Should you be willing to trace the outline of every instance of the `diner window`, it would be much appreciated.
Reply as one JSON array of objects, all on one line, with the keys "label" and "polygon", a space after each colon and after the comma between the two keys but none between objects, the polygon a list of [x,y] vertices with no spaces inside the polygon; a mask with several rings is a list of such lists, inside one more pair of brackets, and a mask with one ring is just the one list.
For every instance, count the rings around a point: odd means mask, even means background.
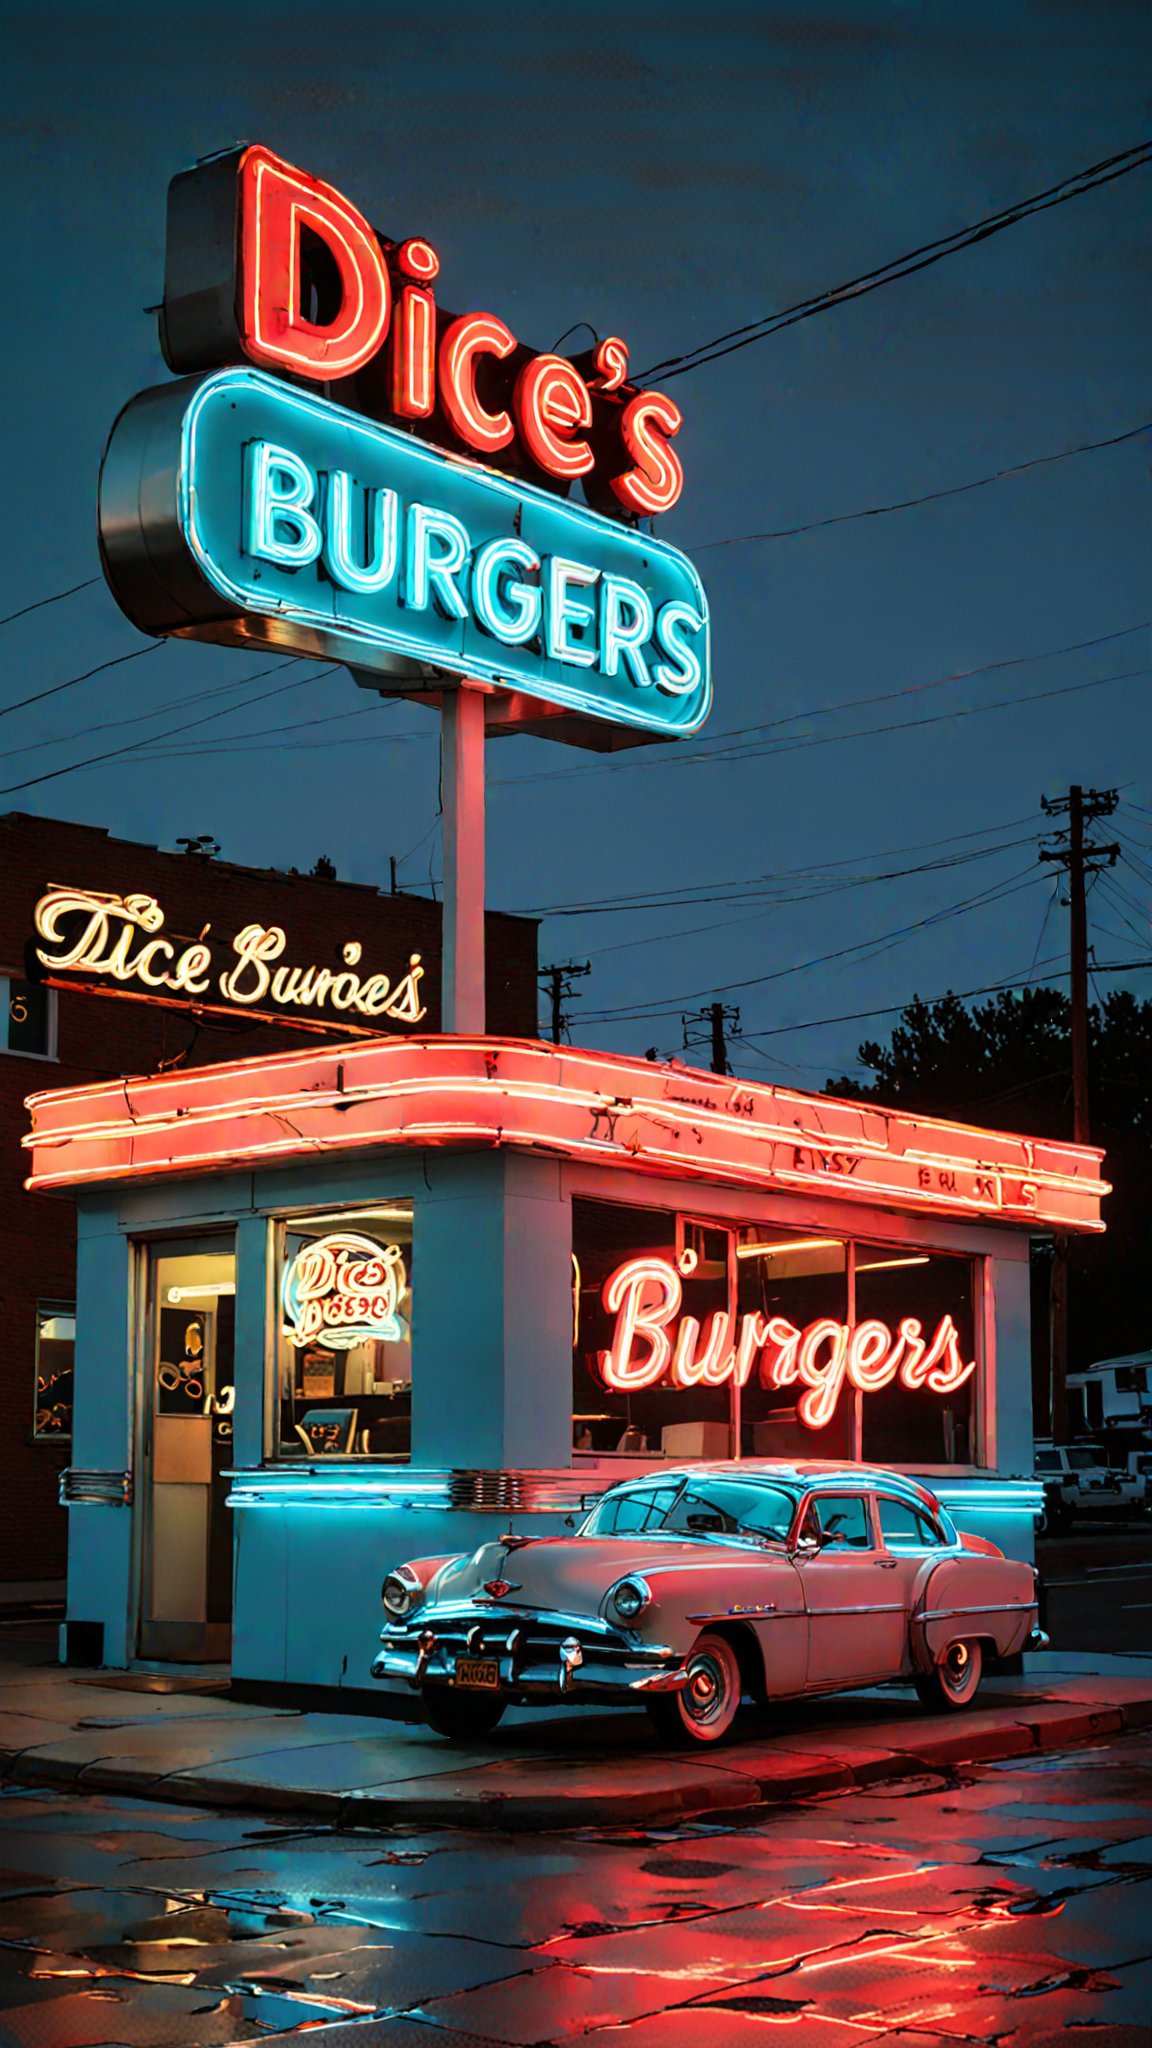
[{"label": "diner window", "polygon": [[846,1239],[815,1226],[786,1229],[775,1223],[719,1224],[681,1215],[578,1198],[573,1202],[574,1450],[578,1453],[687,1460],[750,1457],[845,1459],[927,1468],[979,1464],[981,1453],[977,1358],[980,1264],[966,1256]]},{"label": "diner window", "polygon": [[70,1443],[72,1432],[75,1332],[75,1303],[40,1302],[36,1311],[35,1388],[33,1436],[36,1441]]},{"label": "diner window", "polygon": [[[726,1384],[676,1385],[665,1371],[652,1386],[620,1386],[610,1358],[622,1318],[605,1298],[609,1283],[617,1275],[623,1301],[628,1291],[641,1318],[668,1307],[669,1290],[679,1290],[680,1306],[667,1325],[670,1342],[685,1318],[695,1318],[703,1334],[714,1316],[726,1312],[729,1286],[729,1231],[684,1220],[667,1213],[577,1198],[573,1203],[574,1390],[573,1441],[575,1451],[637,1457],[657,1455],[678,1459],[725,1457],[732,1455],[730,1391]],[[645,1351],[648,1339],[638,1334],[636,1351]]]},{"label": "diner window", "polygon": [[13,975],[0,975],[0,1050],[19,1055],[52,1060],[56,1057],[56,991]]},{"label": "diner window", "polygon": [[[739,1229],[736,1244],[737,1306],[739,1317],[756,1313],[782,1337],[795,1331],[799,1341],[818,1323],[843,1326],[848,1320],[847,1244],[830,1235],[813,1231],[789,1231],[767,1224]],[[774,1342],[740,1392],[741,1448],[745,1456],[848,1458],[855,1455],[853,1389],[844,1382],[819,1428],[813,1428],[804,1420],[799,1405],[808,1390],[802,1379],[789,1384],[766,1384],[765,1362],[780,1355],[780,1345]],[[815,1365],[821,1373],[835,1373],[835,1336],[831,1333],[813,1354]]]},{"label": "diner window", "polygon": [[411,1448],[412,1202],[405,1198],[357,1211],[308,1216],[281,1224],[276,1279],[279,1455],[300,1458],[361,1456],[394,1461],[408,1460]]},{"label": "diner window", "polygon": [[857,1242],[854,1259],[854,1324],[879,1323],[890,1333],[889,1363],[898,1362],[889,1380],[862,1395],[861,1457],[870,1464],[968,1465],[978,1463],[975,1287],[976,1263],[965,1257]]}]

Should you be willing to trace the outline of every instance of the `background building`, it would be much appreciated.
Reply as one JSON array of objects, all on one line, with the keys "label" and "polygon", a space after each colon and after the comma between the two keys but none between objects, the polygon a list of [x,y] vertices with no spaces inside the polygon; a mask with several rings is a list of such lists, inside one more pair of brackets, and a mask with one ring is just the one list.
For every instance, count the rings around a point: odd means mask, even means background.
[{"label": "background building", "polygon": [[[26,1097],[36,1091],[301,1049],[324,1038],[437,1031],[440,1026],[440,904],[428,898],[312,875],[242,867],[200,854],[170,853],[84,825],[16,813],[0,817],[0,1456],[6,1480],[0,1496],[0,1585],[13,1593],[63,1587],[67,1534],[57,1483],[71,1452],[76,1222],[70,1196],[47,1199],[24,1192]],[[492,1028],[513,1037],[537,1037],[536,922],[491,912],[486,919],[487,985]],[[194,996],[155,985],[170,962],[168,950],[144,953],[144,976],[126,972],[154,939],[168,942],[177,961],[189,946],[202,945],[210,955]],[[243,951],[277,941],[234,941],[255,931],[283,933],[283,948],[262,963]],[[87,962],[52,973],[36,953],[65,957],[80,946]],[[56,942],[37,933],[37,905],[42,921],[55,916]],[[122,913],[128,899],[150,898],[156,909]],[[277,1003],[271,976],[279,967],[287,1000]],[[91,911],[68,901],[92,897]]]}]

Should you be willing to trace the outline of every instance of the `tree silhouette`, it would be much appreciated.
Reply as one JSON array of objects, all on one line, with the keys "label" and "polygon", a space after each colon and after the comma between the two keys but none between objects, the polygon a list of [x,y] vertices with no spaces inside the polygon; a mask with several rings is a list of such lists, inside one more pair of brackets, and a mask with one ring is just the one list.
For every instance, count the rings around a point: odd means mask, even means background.
[{"label": "tree silhouette", "polygon": [[[1066,995],[1047,988],[1030,988],[970,1006],[951,993],[930,1003],[914,997],[885,1045],[873,1040],[859,1046],[859,1059],[877,1076],[871,1085],[843,1076],[828,1081],[829,1093],[1040,1136],[1070,1138],[1072,1130],[1071,1008]],[[1114,1189],[1104,1202],[1106,1235],[1072,1242],[1069,1296],[1069,1367],[1152,1346],[1152,1239],[1149,1183],[1152,1166],[1152,1002],[1117,989],[1089,1010],[1089,1099],[1092,1142],[1105,1148],[1104,1175]],[[1034,1289],[1034,1341],[1044,1305],[1042,1285]]]}]

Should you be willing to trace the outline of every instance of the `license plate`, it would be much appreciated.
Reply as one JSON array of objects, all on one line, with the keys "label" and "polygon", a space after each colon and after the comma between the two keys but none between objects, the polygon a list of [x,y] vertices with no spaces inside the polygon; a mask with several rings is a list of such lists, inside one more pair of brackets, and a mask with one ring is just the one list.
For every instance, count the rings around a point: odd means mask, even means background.
[{"label": "license plate", "polygon": [[454,1681],[456,1686],[477,1689],[496,1690],[499,1685],[499,1666],[497,1660],[461,1658],[456,1661]]}]

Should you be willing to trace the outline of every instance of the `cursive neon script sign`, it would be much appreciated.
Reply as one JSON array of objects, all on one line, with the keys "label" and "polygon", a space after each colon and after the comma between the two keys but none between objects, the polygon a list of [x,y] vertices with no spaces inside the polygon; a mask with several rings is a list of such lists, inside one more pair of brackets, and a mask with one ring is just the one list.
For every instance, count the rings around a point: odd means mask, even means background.
[{"label": "cursive neon script sign", "polygon": [[399,1245],[382,1247],[369,1238],[346,1232],[331,1234],[305,1247],[286,1267],[282,1285],[284,1333],[297,1349],[318,1342],[330,1350],[349,1350],[369,1340],[400,1342],[405,1333],[397,1310],[408,1283]]},{"label": "cursive neon script sign", "polygon": [[217,997],[240,1008],[315,1012],[325,1009],[414,1025],[427,1014],[418,990],[424,971],[419,953],[410,956],[407,971],[394,984],[386,974],[360,974],[361,944],[353,940],[342,947],[342,967],[278,965],[288,943],[283,928],[249,923],[231,939],[228,964],[221,969],[216,951],[208,944],[209,924],[193,942],[177,943],[163,935],[164,914],[156,899],[143,893],[124,896],[62,887],[48,891],[35,906],[34,923],[41,941],[34,954],[45,975],[97,976],[158,1000],[184,999],[211,1007]]},{"label": "cursive neon script sign", "polygon": [[823,1317],[800,1329],[782,1316],[764,1317],[756,1310],[736,1318],[728,1309],[714,1312],[703,1326],[698,1318],[682,1314],[681,1276],[672,1261],[646,1254],[625,1262],[611,1274],[601,1294],[605,1308],[617,1317],[611,1348],[597,1357],[603,1383],[613,1391],[634,1392],[664,1382],[675,1387],[747,1385],[755,1368],[762,1386],[778,1389],[798,1387],[797,1412],[804,1425],[819,1430],[831,1421],[846,1383],[862,1393],[876,1392],[898,1380],[904,1387],[944,1394],[961,1387],[975,1372],[975,1361],[964,1361],[954,1320],[944,1315],[929,1339],[917,1317],[902,1318],[896,1332],[875,1318],[850,1325]]}]

